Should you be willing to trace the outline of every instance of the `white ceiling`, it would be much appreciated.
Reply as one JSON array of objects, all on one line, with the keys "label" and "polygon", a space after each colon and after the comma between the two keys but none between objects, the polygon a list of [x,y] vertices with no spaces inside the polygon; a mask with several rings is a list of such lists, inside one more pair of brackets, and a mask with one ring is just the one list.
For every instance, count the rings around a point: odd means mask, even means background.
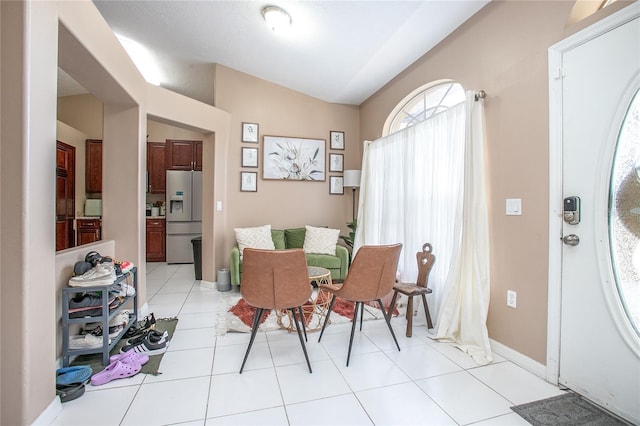
[{"label": "white ceiling", "polygon": [[[490,0],[366,1],[195,1],[141,1],[93,0],[96,6],[115,33],[136,41],[151,50],[160,66],[161,86],[208,103],[213,103],[213,81],[212,64],[217,63],[329,102],[359,105],[403,70],[427,52],[485,5]],[[280,6],[292,16],[292,27],[286,35],[272,32],[262,19],[261,8],[269,4]]]}]

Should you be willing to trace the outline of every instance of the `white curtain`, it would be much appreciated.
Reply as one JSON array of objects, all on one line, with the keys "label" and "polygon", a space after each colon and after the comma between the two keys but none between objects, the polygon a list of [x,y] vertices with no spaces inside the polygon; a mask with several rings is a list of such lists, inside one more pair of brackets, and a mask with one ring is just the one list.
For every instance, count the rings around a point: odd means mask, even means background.
[{"label": "white curtain", "polygon": [[432,244],[436,262],[430,276],[429,285],[433,290],[430,306],[438,339],[452,342],[472,356],[477,363],[484,364],[492,361],[486,326],[489,298],[489,271],[488,228],[484,165],[484,123],[482,102],[474,102],[474,92],[468,92],[466,101],[412,127],[365,144],[363,159],[358,218],[354,249],[366,244],[381,244],[404,243],[399,265],[398,278],[405,282],[414,282],[417,276],[416,253],[426,241]]},{"label": "white curtain", "polygon": [[430,298],[431,317],[436,319],[442,288],[446,283],[454,249],[458,246],[460,214],[457,210],[458,200],[462,195],[464,132],[465,114],[464,105],[460,104],[427,120],[408,128],[372,142],[365,142],[360,192],[358,222],[354,246],[356,251],[361,245],[403,243],[403,248],[399,264],[399,279],[405,282],[415,282],[417,275],[416,252],[420,251],[425,241],[432,244],[436,260],[428,285],[434,290]]},{"label": "white curtain", "polygon": [[438,317],[436,339],[452,342],[462,350],[468,353],[479,364],[484,365],[492,361],[492,357],[486,324],[489,305],[490,287],[490,269],[486,183],[484,146],[485,142],[484,125],[484,110],[482,101],[474,101],[474,92],[467,92],[465,104],[467,117],[465,143],[464,166],[464,191],[461,205],[462,215],[462,230],[460,244],[455,253],[451,267],[450,278],[445,289]]}]

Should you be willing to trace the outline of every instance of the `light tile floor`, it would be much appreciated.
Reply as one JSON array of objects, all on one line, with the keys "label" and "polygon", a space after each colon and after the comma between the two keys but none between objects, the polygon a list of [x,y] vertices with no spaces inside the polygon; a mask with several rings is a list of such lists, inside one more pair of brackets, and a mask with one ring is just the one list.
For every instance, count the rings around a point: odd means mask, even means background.
[{"label": "light tile floor", "polygon": [[202,287],[195,279],[193,265],[170,265],[150,262],[147,266],[147,286],[149,310],[158,318],[178,316],[179,321],[171,343],[162,360],[159,376],[140,374],[130,378],[116,380],[99,387],[88,385],[85,396],[65,404],[53,424],[58,425],[317,425],[524,425],[528,424],[509,408],[514,405],[558,395],[563,391],[495,354],[493,364],[478,367],[467,355],[447,344],[433,341],[423,333],[424,325],[415,325],[413,338],[405,338],[405,318],[393,318],[392,324],[402,350],[397,352],[384,321],[368,321],[356,335],[350,365],[345,366],[350,324],[331,325],[326,330],[321,343],[317,343],[317,333],[310,333],[307,346],[314,374],[309,373],[296,335],[281,331],[259,333],[242,376],[238,372],[250,336],[244,333],[230,333],[216,337],[216,319],[221,306],[217,290]]}]

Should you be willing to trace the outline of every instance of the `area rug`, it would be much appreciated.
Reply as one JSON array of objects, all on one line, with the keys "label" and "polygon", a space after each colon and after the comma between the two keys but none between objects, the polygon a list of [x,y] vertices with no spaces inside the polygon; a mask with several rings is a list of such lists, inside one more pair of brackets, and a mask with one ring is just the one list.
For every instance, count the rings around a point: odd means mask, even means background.
[{"label": "area rug", "polygon": [[[86,365],[90,366],[95,374],[103,370],[105,367],[102,362],[102,353],[97,354],[81,355],[75,358],[71,365]],[[178,317],[172,318],[161,318],[156,320],[155,329],[160,332],[167,331],[169,342],[172,337],[176,328],[178,321]],[[156,375],[161,374],[159,367],[164,354],[155,355],[149,356],[149,361],[142,366],[141,373]],[[120,349],[127,344],[127,338],[122,338],[111,350],[110,355],[112,355],[120,353]]]},{"label": "area rug", "polygon": [[[250,333],[255,309],[246,303],[239,292],[226,292],[221,294],[216,333],[219,336],[231,332],[237,332]],[[260,323],[259,331],[271,331],[281,329],[295,330],[291,324],[289,316],[285,313],[278,313],[274,311],[264,313]],[[354,303],[340,299],[336,299],[329,321],[333,324],[350,323],[353,316],[353,309]],[[302,307],[308,332],[319,331],[324,321],[324,316],[318,308],[313,308],[310,302]],[[383,314],[379,307],[364,305],[363,321],[383,319]],[[328,296],[321,293],[319,298],[316,293],[312,297],[317,305],[328,305],[330,300]],[[400,315],[403,310],[401,305],[394,310],[394,316]]]},{"label": "area rug", "polygon": [[558,396],[512,407],[510,408],[528,422],[535,426],[553,426],[572,425],[605,426],[626,425],[629,424],[618,419],[575,393],[568,393]]}]

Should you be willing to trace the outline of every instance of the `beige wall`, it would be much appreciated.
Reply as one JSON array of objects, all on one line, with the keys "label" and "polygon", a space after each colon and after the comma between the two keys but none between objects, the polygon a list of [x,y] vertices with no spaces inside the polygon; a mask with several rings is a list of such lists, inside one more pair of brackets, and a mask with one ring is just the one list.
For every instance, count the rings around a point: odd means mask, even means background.
[{"label": "beige wall", "polygon": [[[232,114],[230,141],[228,157],[228,201],[226,205],[228,222],[226,255],[235,242],[233,227],[247,227],[268,224],[279,229],[309,225],[325,225],[347,231],[346,223],[351,217],[351,190],[347,189],[344,195],[329,195],[329,176],[342,174],[325,172],[327,177],[325,182],[262,180],[263,135],[322,139],[326,140],[326,162],[330,152],[344,154],[345,169],[358,167],[360,160],[359,112],[356,106],[327,103],[220,65],[216,69],[215,105]],[[241,147],[259,147],[259,169],[241,168]],[[259,123],[259,144],[241,142],[241,122]],[[258,171],[257,192],[240,192],[240,171]],[[345,132],[345,151],[329,150],[329,134],[332,130]]]},{"label": "beige wall", "polygon": [[[55,199],[51,177],[55,175],[55,148],[57,108],[56,77],[58,65],[99,99],[103,106],[103,157],[106,164],[118,164],[118,173],[104,173],[103,180],[104,241],[96,245],[108,255],[133,261],[139,267],[139,304],[146,303],[144,248],[145,150],[147,112],[168,121],[207,133],[205,151],[209,153],[211,173],[205,177],[212,188],[218,188],[218,173],[223,173],[220,181],[224,182],[225,165],[214,164],[213,136],[215,131],[215,152],[224,151],[228,138],[228,113],[161,89],[149,88],[93,4],[86,0],[73,2],[0,2],[2,45],[1,103],[1,212],[0,269],[1,381],[0,424],[15,425],[49,421],[61,407],[55,393],[55,368],[60,353],[59,334],[59,292],[73,263],[86,252],[86,247],[56,253],[54,223]],[[215,260],[213,239],[214,219],[212,214],[203,219],[203,228],[211,230],[203,239],[203,255]],[[213,277],[214,262],[210,262],[209,278]]]},{"label": "beige wall", "polygon": [[66,96],[57,98],[57,116],[58,120],[86,134],[88,139],[103,139],[103,104],[96,96],[89,94],[82,94],[80,95]]},{"label": "beige wall", "polygon": [[[399,75],[382,89],[361,105],[361,134],[363,139],[374,139],[381,136],[382,127],[388,115],[401,99],[422,84],[441,79],[454,79],[470,90],[484,89],[487,93],[485,103],[487,138],[487,161],[490,203],[491,293],[488,327],[491,338],[541,363],[546,365],[547,318],[548,228],[548,107],[547,50],[551,45],[577,30],[579,26],[566,28],[574,1],[545,2],[537,1],[498,1],[494,0],[431,51]],[[522,216],[505,216],[505,202],[507,198],[522,198]],[[508,289],[517,291],[517,309],[506,307],[506,293]],[[613,8],[590,19],[595,20],[611,12]]]},{"label": "beige wall", "polygon": [[204,136],[202,133],[168,124],[159,122],[152,120],[147,120],[147,131],[148,135],[147,140],[149,142],[160,142],[164,143],[167,139],[190,140],[201,140]]}]

